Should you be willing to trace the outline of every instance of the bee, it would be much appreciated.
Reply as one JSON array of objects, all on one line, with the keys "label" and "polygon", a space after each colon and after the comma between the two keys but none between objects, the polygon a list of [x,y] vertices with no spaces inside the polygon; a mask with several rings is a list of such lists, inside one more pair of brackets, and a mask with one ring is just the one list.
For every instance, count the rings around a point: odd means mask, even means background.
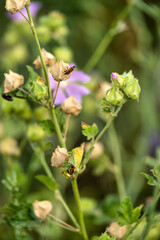
[{"label": "bee", "polygon": [[70,170],[66,171],[71,175],[73,175],[73,174],[75,170],[75,167],[72,163],[71,166]]},{"label": "bee", "polygon": [[2,96],[5,100],[9,101],[13,101],[13,100],[12,96],[8,95],[2,94]]},{"label": "bee", "polygon": [[75,68],[75,66],[70,67],[67,71],[66,69],[65,74],[69,74],[72,73]]}]

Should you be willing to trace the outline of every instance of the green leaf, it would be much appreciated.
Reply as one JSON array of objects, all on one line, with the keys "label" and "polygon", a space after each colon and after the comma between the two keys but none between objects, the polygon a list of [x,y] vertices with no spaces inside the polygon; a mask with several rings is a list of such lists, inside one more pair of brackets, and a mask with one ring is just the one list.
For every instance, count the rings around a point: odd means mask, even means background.
[{"label": "green leaf", "polygon": [[48,188],[53,191],[59,188],[59,186],[55,181],[54,179],[53,181],[53,178],[43,175],[37,175],[35,178],[41,182]]},{"label": "green leaf", "polygon": [[90,125],[89,125],[85,123],[82,123],[82,131],[83,135],[87,137],[87,140],[94,139],[95,135],[98,133],[98,128],[96,124],[94,122],[91,127]]},{"label": "green leaf", "polygon": [[27,202],[23,203],[22,203],[18,206],[12,203],[7,205],[6,207],[7,211],[9,209],[10,214],[11,212],[11,216],[5,216],[4,218],[7,223],[11,226],[15,228],[19,228],[20,229],[25,228],[29,229],[29,230],[33,228],[36,223],[40,221],[34,216],[33,211],[33,205],[30,203],[25,203]]},{"label": "green leaf", "polygon": [[55,133],[55,129],[54,126],[51,120],[49,119],[45,120],[42,120],[40,123],[40,125],[43,129],[46,134],[46,135],[50,136],[53,135],[54,131]]},{"label": "green leaf", "polygon": [[156,186],[157,185],[157,181],[151,176],[149,174],[145,173],[142,172],[141,174],[146,177],[148,181],[147,184],[152,186]]},{"label": "green leaf", "polygon": [[127,224],[131,224],[138,221],[140,214],[141,210],[141,206],[134,209],[133,210],[133,205],[130,198],[128,197],[126,197],[122,202],[120,208],[119,212],[118,210],[119,224],[122,225]]},{"label": "green leaf", "polygon": [[36,73],[32,67],[27,65],[28,66],[26,66],[29,72],[29,82],[37,81],[35,80],[37,79],[39,75]]},{"label": "green leaf", "polygon": [[100,237],[96,236],[92,237],[92,240],[116,240],[116,237],[111,236],[107,233],[106,232],[102,234],[101,235]]}]

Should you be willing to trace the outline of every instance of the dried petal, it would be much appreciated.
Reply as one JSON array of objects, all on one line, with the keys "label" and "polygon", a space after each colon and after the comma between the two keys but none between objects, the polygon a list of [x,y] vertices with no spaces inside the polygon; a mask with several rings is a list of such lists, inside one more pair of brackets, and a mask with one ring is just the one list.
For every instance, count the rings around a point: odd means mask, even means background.
[{"label": "dried petal", "polygon": [[[48,52],[43,48],[42,51],[42,55],[46,66],[49,67],[54,65],[56,60],[55,56]],[[36,57],[38,58],[32,63],[34,64],[36,69],[42,68],[42,66],[40,56]]]},{"label": "dried petal", "polygon": [[11,71],[12,70],[9,70],[9,74],[5,73],[4,76],[5,74],[4,90],[4,93],[7,93],[13,91],[21,85],[24,84],[24,78],[23,76]]},{"label": "dried petal", "polygon": [[66,114],[70,114],[76,116],[79,114],[82,108],[81,104],[77,102],[74,96],[69,96],[71,97],[67,98],[61,106],[62,111],[66,113]]},{"label": "dried petal", "polygon": [[115,238],[120,239],[125,235],[126,231],[126,226],[125,225],[123,226],[119,226],[117,222],[113,222],[107,229],[107,230],[111,235],[117,237]]},{"label": "dried petal", "polygon": [[49,201],[38,201],[36,200],[33,204],[34,209],[34,213],[37,218],[38,216],[38,218],[43,220],[44,219],[45,219],[48,214],[52,211],[52,203]]},{"label": "dried petal", "polygon": [[50,71],[55,81],[63,81],[69,79],[69,78],[71,74],[66,74],[66,72],[69,68],[69,64],[63,62],[63,60],[59,60],[61,61],[57,61],[57,63],[52,67]]},{"label": "dried petal", "polygon": [[29,2],[29,0],[6,0],[6,7],[5,5],[6,10],[12,13],[13,14],[14,14],[24,8],[27,2]]},{"label": "dried petal", "polygon": [[56,147],[55,152],[53,152],[51,160],[51,166],[56,167],[61,167],[64,163],[68,161],[69,157],[69,155],[67,151],[68,150],[64,148],[60,148],[58,145],[57,148]]}]

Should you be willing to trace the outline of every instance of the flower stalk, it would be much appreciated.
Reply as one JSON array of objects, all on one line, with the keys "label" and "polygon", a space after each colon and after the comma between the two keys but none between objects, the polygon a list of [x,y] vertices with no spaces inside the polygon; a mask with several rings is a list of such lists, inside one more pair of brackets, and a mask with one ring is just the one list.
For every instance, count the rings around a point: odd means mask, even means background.
[{"label": "flower stalk", "polygon": [[57,84],[55,95],[53,101],[53,108],[54,106],[54,105],[58,91],[60,84],[60,80]]}]

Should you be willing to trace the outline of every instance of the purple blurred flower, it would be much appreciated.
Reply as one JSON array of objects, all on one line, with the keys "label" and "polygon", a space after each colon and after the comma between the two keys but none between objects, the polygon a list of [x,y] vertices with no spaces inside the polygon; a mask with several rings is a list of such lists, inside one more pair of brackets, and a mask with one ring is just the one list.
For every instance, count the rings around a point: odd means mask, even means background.
[{"label": "purple blurred flower", "polygon": [[[68,80],[64,81],[61,82],[60,85],[55,102],[55,105],[59,105],[63,103],[67,97],[68,98],[70,96],[74,96],[76,100],[80,103],[82,102],[82,97],[89,94],[90,92],[86,87],[78,83],[85,83],[89,81],[90,80],[90,76],[86,74],[81,71],[75,71],[73,72],[72,72],[71,76]],[[53,96],[54,96],[57,84],[56,80],[55,82],[54,80],[51,74],[52,73],[49,73],[50,83],[51,90],[53,90]]]},{"label": "purple blurred flower", "polygon": [[112,72],[111,76],[111,80],[112,78],[117,79],[116,73]]},{"label": "purple blurred flower", "polygon": [[[35,17],[40,9],[42,5],[40,2],[31,2],[29,6],[29,7],[32,17]],[[10,12],[7,12],[7,15],[11,20],[19,22],[18,21],[20,22],[25,20],[23,16],[22,17],[21,13],[18,12],[12,15]],[[22,8],[24,9],[21,9],[21,12],[27,17],[28,17],[27,13],[26,8]]]}]

